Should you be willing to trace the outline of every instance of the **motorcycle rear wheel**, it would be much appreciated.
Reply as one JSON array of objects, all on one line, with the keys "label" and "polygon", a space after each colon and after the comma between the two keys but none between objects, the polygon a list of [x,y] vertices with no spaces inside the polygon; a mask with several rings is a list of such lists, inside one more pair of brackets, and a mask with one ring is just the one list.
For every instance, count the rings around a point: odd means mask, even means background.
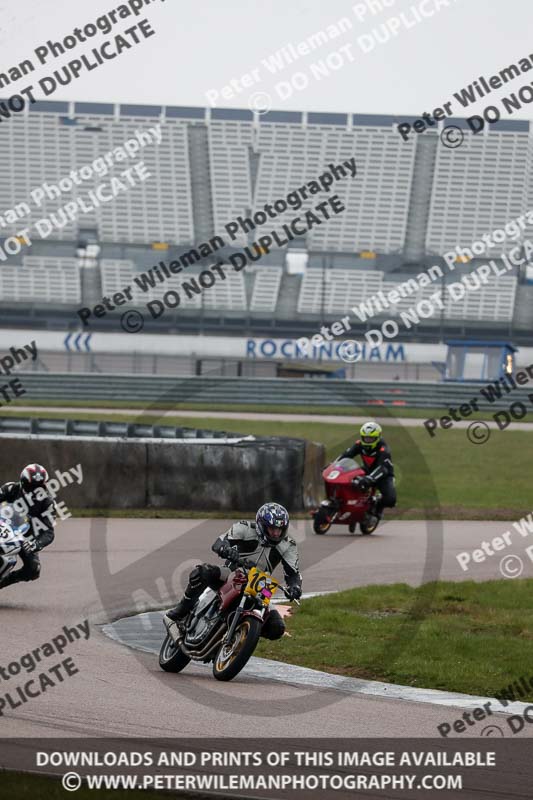
[{"label": "motorcycle rear wheel", "polygon": [[182,671],[192,659],[184,653],[179,645],[175,644],[168,633],[161,647],[159,655],[159,664],[162,670],[176,673]]},{"label": "motorcycle rear wheel", "polygon": [[222,645],[215,657],[213,665],[213,674],[216,679],[222,681],[230,681],[242,670],[255,650],[261,633],[262,623],[259,619],[252,617],[245,617],[237,626],[234,634],[232,643]]}]

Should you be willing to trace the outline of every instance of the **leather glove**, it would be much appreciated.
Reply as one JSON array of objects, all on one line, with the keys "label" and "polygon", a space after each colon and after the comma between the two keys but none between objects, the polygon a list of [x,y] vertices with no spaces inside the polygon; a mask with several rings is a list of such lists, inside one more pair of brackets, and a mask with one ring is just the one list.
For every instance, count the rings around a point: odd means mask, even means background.
[{"label": "leather glove", "polygon": [[24,540],[22,543],[21,548],[22,552],[27,555],[31,554],[31,553],[35,552],[35,548],[33,543],[28,540]]},{"label": "leather glove", "polygon": [[367,490],[371,485],[371,481],[368,477],[364,476],[360,477],[356,477],[353,481],[353,485],[357,488],[363,491]]},{"label": "leather glove", "polygon": [[301,587],[297,585],[287,587],[286,593],[287,599],[292,600],[299,600],[302,594],[302,591]]},{"label": "leather glove", "polygon": [[232,546],[227,543],[226,542],[220,551],[220,556],[225,559],[234,562],[239,560],[240,556],[239,550],[236,546]]}]

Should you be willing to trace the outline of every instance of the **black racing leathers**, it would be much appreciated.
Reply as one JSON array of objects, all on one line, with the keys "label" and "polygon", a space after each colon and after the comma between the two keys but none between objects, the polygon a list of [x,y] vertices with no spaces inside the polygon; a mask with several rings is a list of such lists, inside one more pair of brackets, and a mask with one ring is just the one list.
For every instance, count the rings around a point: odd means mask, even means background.
[{"label": "black racing leathers", "polygon": [[5,502],[11,504],[21,501],[27,509],[25,513],[30,524],[31,532],[28,532],[28,541],[32,542],[34,551],[26,553],[20,551],[20,557],[23,563],[21,568],[11,573],[1,584],[2,588],[21,581],[30,581],[35,580],[39,577],[41,567],[38,552],[52,543],[54,538],[55,503],[52,497],[44,487],[40,487],[30,493],[25,493],[19,482],[9,482],[0,487],[0,503]]},{"label": "black racing leathers", "polygon": [[390,450],[383,438],[378,446],[373,450],[366,448],[359,439],[349,448],[344,451],[339,458],[353,458],[360,456],[367,477],[371,479],[382,494],[376,506],[376,512],[380,515],[385,507],[394,507],[397,500],[394,477],[394,469]]},{"label": "black racing leathers", "polygon": [[[226,533],[219,536],[212,546],[212,550],[222,558],[226,558],[224,552],[230,547],[235,547],[241,557],[253,563],[262,569],[272,573],[281,562],[288,587],[301,591],[302,579],[299,569],[299,560],[297,546],[293,539],[287,537],[274,547],[263,547],[259,539],[254,522],[241,521],[233,525]],[[183,598],[170,616],[182,617],[184,613],[189,611],[198,597],[208,586],[216,592],[229,576],[229,568],[208,564],[199,564],[190,572],[188,585]],[[262,636],[269,639],[279,639],[285,631],[285,624],[277,609],[271,608],[262,628]]]},{"label": "black racing leathers", "polygon": [[224,534],[219,537],[212,546],[212,550],[219,555],[222,548],[226,545],[235,546],[238,550],[240,555],[253,562],[261,569],[266,570],[271,573],[281,564],[284,572],[286,583],[289,588],[296,587],[301,588],[302,579],[299,569],[299,557],[296,543],[291,537],[287,537],[275,546],[265,548],[261,543],[256,528],[255,522],[240,521],[236,523]]}]

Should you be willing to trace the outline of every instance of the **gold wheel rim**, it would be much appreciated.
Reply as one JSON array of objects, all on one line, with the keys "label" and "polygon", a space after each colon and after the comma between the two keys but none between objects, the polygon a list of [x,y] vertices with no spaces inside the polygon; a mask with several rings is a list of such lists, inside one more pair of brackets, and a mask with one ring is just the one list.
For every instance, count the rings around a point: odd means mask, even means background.
[{"label": "gold wheel rim", "polygon": [[235,639],[227,655],[224,658],[224,652],[227,646],[223,644],[215,663],[215,669],[218,671],[222,671],[231,665],[237,656],[249,630],[250,626],[248,621],[244,620],[238,627],[238,638]]}]

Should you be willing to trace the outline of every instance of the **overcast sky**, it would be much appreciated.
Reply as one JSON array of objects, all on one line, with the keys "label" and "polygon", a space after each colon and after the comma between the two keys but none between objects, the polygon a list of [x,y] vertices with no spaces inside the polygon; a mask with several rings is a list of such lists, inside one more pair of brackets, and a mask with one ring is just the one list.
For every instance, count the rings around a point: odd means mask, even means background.
[{"label": "overcast sky", "polygon": [[[93,71],[85,72],[68,86],[60,86],[50,99],[177,105],[208,105],[207,92],[220,93],[214,102],[220,107],[248,107],[251,102],[280,109],[369,113],[420,114],[441,105],[480,75],[488,77],[533,52],[531,0],[448,0],[449,8],[441,0],[381,0],[382,12],[363,14],[366,3],[377,9],[379,0],[260,0],[233,0],[223,3],[210,0],[154,0],[139,17],[120,20],[109,35],[98,35],[0,92],[5,97],[49,74],[139,20],[146,16],[156,34]],[[57,41],[121,4],[107,0],[0,0],[0,73],[28,58],[38,65],[33,50],[50,39]],[[349,29],[273,76],[262,61],[290,43],[294,46],[316,33],[338,24],[343,17],[350,21]],[[533,70],[482,101],[468,114],[532,81]],[[384,44],[376,41],[374,30],[383,39],[382,25],[404,12],[409,29],[400,21],[397,35]],[[241,81],[244,74],[252,74],[253,84],[224,99],[221,91],[233,78]],[[319,80],[313,77],[313,65],[329,56],[332,74]],[[418,7],[435,15],[416,24]],[[527,104],[514,118],[527,120],[532,116]],[[291,79],[308,84],[301,91],[291,87]]]}]

